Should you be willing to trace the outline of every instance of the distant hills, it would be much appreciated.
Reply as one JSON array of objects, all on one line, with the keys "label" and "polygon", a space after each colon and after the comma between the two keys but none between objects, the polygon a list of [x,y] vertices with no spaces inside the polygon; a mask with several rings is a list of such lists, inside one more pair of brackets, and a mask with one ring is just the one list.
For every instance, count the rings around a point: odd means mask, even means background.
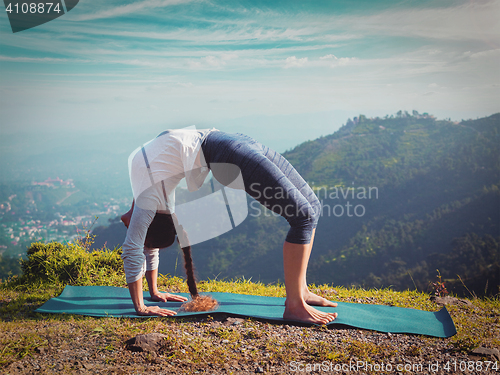
[{"label": "distant hills", "polygon": [[[314,145],[302,144],[287,155],[307,179],[325,184],[375,186],[379,187],[379,199],[369,201],[364,218],[357,223],[344,218],[323,218],[324,230],[339,227],[338,239],[321,237],[316,241],[319,248],[331,246],[327,253],[314,259],[311,272],[318,282],[330,282],[344,284],[358,284],[370,287],[425,288],[438,272],[458,291],[464,286],[457,280],[459,275],[467,286],[480,294],[498,292],[499,278],[500,202],[499,184],[500,180],[500,114],[477,120],[455,123],[435,120],[432,116],[400,114],[396,117],[383,119],[367,119],[361,116],[330,136],[317,140]],[[306,155],[312,154],[307,149],[313,145],[315,158],[307,162]],[[349,239],[342,235],[342,228],[349,231]]]},{"label": "distant hills", "polygon": [[[324,205],[310,262],[308,282],[371,287],[427,290],[439,273],[450,289],[458,293],[497,294],[500,283],[500,113],[484,118],[457,123],[437,119],[427,114],[401,112],[384,118],[367,118],[362,115],[351,120],[335,133],[301,144],[284,154],[315,190]],[[282,260],[282,244],[289,226],[284,219],[256,209],[255,203],[249,202],[249,217],[239,227],[217,238],[195,246],[193,255],[200,279],[243,277],[266,282],[283,281]],[[108,227],[96,228],[98,246],[107,241],[108,245],[121,244],[125,231],[120,223],[113,223]],[[182,258],[177,250],[171,248],[161,255],[160,272],[182,275]]]}]

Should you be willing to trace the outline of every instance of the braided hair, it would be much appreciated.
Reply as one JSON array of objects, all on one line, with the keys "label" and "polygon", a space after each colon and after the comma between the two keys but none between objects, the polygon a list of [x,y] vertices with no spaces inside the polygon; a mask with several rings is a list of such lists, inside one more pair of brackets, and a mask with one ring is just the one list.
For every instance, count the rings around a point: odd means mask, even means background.
[{"label": "braided hair", "polygon": [[156,214],[149,228],[146,236],[145,245],[151,248],[162,248],[171,246],[174,241],[175,235],[177,233],[177,241],[182,250],[184,258],[184,265],[186,273],[186,279],[188,287],[192,300],[182,305],[181,310],[186,311],[205,311],[215,309],[218,305],[217,301],[207,295],[202,296],[198,294],[194,270],[194,266],[191,251],[191,246],[189,245],[182,247],[180,243],[189,244],[188,236],[182,225],[178,224],[177,218],[175,214],[168,214],[156,213]]}]

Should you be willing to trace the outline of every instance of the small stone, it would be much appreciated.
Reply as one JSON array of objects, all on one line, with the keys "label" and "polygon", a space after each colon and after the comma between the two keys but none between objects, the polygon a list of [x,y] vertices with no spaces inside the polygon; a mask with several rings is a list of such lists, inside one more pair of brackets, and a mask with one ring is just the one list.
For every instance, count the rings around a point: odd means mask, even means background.
[{"label": "small stone", "polygon": [[500,352],[498,349],[492,348],[478,347],[472,351],[472,354],[487,356],[491,356],[493,358],[491,359],[500,360]]},{"label": "small stone", "polygon": [[338,295],[338,291],[334,289],[328,289],[324,290],[324,293],[329,294],[333,294]]},{"label": "small stone", "polygon": [[459,299],[455,297],[448,296],[442,297],[434,296],[430,296],[430,300],[439,305],[443,305],[443,306],[448,304],[451,305],[466,305],[470,306],[474,305],[469,301],[464,299]]},{"label": "small stone", "polygon": [[167,336],[163,334],[157,333],[151,333],[145,334],[138,335],[132,338],[127,341],[127,346],[129,350],[141,352],[153,352],[161,348],[162,343]]},{"label": "small stone", "polygon": [[257,373],[264,373],[264,368],[262,367],[256,367],[258,368],[254,371]]},{"label": "small stone", "polygon": [[38,353],[41,354],[45,354],[46,352],[46,348],[40,347],[38,347],[34,350]]},{"label": "small stone", "polygon": [[227,325],[238,325],[244,323],[244,320],[240,318],[236,318],[228,317],[224,323],[222,324]]}]

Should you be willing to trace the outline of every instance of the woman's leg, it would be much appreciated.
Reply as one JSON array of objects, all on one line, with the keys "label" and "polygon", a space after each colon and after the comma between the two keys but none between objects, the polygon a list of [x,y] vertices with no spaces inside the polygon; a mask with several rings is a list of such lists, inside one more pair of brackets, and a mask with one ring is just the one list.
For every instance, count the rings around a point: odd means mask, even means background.
[{"label": "woman's leg", "polygon": [[310,244],[295,244],[285,241],[283,248],[283,253],[285,280],[286,294],[285,311],[283,315],[284,319],[301,321],[318,324],[326,324],[332,321],[337,317],[337,313],[327,313],[321,312],[310,306],[306,300],[306,294],[307,286],[304,284],[310,252]]},{"label": "woman's leg", "polygon": [[[315,216],[309,245],[306,256],[308,260],[312,249],[314,240],[316,223],[319,216],[319,211],[321,207],[316,196],[305,180],[300,175],[290,163],[282,155],[267,147],[263,146],[264,155],[280,170],[295,187],[314,210],[318,211]],[[303,279],[303,296],[308,305],[337,307],[337,304],[332,302],[309,291],[307,286],[306,275],[304,272]]]},{"label": "woman's leg", "polygon": [[336,305],[308,291],[306,280],[306,272],[312,245],[312,238],[319,214],[319,201],[305,181],[284,157],[246,136],[219,134],[213,132],[203,150],[208,163],[232,163],[240,168],[247,193],[266,207],[286,218],[291,227],[283,248],[284,267],[287,296],[284,318],[318,324],[325,324],[335,319],[336,314],[320,312],[309,305],[335,306]]},{"label": "woman's leg", "polygon": [[[335,303],[317,295],[309,291],[306,280],[306,276],[304,274],[303,286],[304,294],[304,298],[307,304],[317,306],[323,306],[336,307],[338,303]],[[308,258],[312,250],[315,233],[315,228],[312,233],[311,242],[310,242],[308,251],[309,253]]]},{"label": "woman's leg", "polygon": [[[274,199],[261,200],[264,194],[256,194],[259,198],[255,197],[263,204],[269,207],[281,207],[281,214],[293,205],[294,216],[283,215],[290,223],[291,229],[287,237],[291,242],[285,241],[283,248],[285,283],[287,298],[285,304],[285,311],[283,315],[284,319],[296,320],[318,324],[326,324],[332,321],[337,317],[336,313],[322,313],[310,305],[336,307],[337,304],[327,300],[309,291],[306,279],[307,268],[313,244],[315,229],[319,216],[320,205],[314,192],[300,175],[284,157],[264,146],[263,152],[267,159],[261,161],[261,177],[268,181],[266,188],[274,185],[278,189]],[[280,190],[285,190],[287,198],[278,198]],[[269,175],[265,171],[269,172],[274,177],[269,179]]]}]

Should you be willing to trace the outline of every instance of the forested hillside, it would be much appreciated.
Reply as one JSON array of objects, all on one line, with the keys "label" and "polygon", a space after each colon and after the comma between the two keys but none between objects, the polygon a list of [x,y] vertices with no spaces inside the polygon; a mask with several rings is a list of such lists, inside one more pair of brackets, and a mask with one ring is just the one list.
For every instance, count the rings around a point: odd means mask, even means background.
[{"label": "forested hillside", "polygon": [[[308,144],[301,145],[287,155],[308,179],[325,184],[347,185],[353,182],[357,186],[378,186],[380,198],[373,200],[362,221],[353,225],[357,232],[341,242],[331,238],[336,244],[325,254],[314,260],[313,273],[319,281],[345,284],[356,283],[371,287],[389,286],[425,289],[430,281],[435,279],[437,270],[458,292],[463,286],[457,275],[461,277],[467,287],[480,294],[498,292],[499,278],[499,225],[500,221],[499,166],[499,140],[500,114],[488,118],[457,124],[417,115],[401,115],[395,118],[369,120],[362,117],[355,122],[351,122],[338,132],[318,141],[314,160],[300,164],[301,156],[309,154]],[[354,223],[336,218],[323,220],[328,228],[349,226]],[[325,247],[328,240],[321,236],[322,243]]]},{"label": "forested hillside", "polygon": [[[486,118],[455,123],[436,119],[426,114],[400,112],[395,116],[371,119],[361,115],[349,121],[335,133],[300,145],[284,154],[311,185],[323,204],[322,216],[319,223],[308,276],[308,282],[372,287],[415,288],[426,290],[439,272],[450,289],[462,294],[464,285],[477,295],[498,293],[499,278],[500,208],[500,113]],[[249,201],[249,217],[237,229],[195,247],[194,256],[199,278],[222,278],[242,276],[266,282],[283,281],[281,246],[289,225],[280,217],[274,217]],[[177,251],[167,250],[162,256],[162,271],[182,276],[182,262]]]}]

